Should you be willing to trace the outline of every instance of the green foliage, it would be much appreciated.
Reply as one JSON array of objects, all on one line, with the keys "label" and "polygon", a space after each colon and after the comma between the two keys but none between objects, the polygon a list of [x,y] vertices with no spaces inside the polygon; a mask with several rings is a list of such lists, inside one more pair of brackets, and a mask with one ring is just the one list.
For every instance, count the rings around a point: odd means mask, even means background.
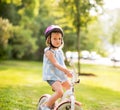
[{"label": "green foliage", "polygon": [[71,51],[76,51],[76,44],[74,43],[76,40],[75,41],[76,37],[74,33],[68,33],[70,34],[66,34],[64,37],[64,43],[65,41],[64,45],[64,49],[63,47],[64,51],[73,50]]},{"label": "green foliage", "polygon": [[0,16],[2,16],[2,18],[9,19],[9,20],[13,25],[17,25],[18,24],[20,20],[20,16],[17,12],[19,8],[19,7],[12,3],[10,3],[0,2]]},{"label": "green foliage", "polygon": [[32,38],[32,34],[31,30],[24,30],[23,28],[19,27],[15,27],[14,29],[13,36],[10,40],[9,38],[9,45],[11,48],[11,54],[10,56],[15,59],[33,59],[32,56],[33,58],[33,54],[36,50],[37,49],[36,40],[33,36]]},{"label": "green foliage", "polygon": [[[114,9],[116,10],[105,10],[105,14],[103,14],[103,16],[101,17],[103,17],[101,21],[102,25],[103,25],[104,33],[103,39],[107,41],[109,44],[109,45],[113,46],[112,50],[113,48],[113,54],[115,50],[116,52],[116,46],[120,46],[120,36],[119,38],[120,34],[120,30],[119,32],[120,24],[120,18],[119,13],[120,15],[120,10],[118,9]],[[104,18],[107,14],[107,18],[105,20]]]},{"label": "green foliage", "polygon": [[120,30],[119,32],[120,26],[120,17],[118,16],[116,21],[111,28],[112,28],[112,32],[111,30],[110,35],[111,36],[110,39],[111,44],[114,46],[115,45],[119,45],[120,43],[120,36],[119,38],[120,34]]},{"label": "green foliage", "polygon": [[98,20],[96,21],[91,24],[89,24],[88,28],[87,26],[86,38],[87,42],[86,40],[85,45],[87,45],[89,46],[86,46],[86,50],[93,51],[95,51],[99,53],[100,49],[101,51],[103,47],[101,46],[102,44],[101,45],[102,41],[102,38],[100,38],[104,35],[103,28]]},{"label": "green foliage", "polygon": [[11,36],[12,30],[11,31],[12,25],[13,24],[9,24],[11,23],[6,19],[4,19],[0,18],[0,58],[6,58],[7,56],[7,50],[8,52],[7,45],[8,47],[7,43],[8,45],[8,40]]},{"label": "green foliage", "polygon": [[21,0],[1,0],[1,3],[11,4],[10,3],[17,5],[20,5],[21,4]]},{"label": "green foliage", "polygon": [[[84,0],[62,0],[58,1],[50,0],[31,0],[33,1],[27,0],[1,0],[0,5],[0,15],[4,18],[8,19],[13,26],[14,34],[12,36],[10,33],[10,39],[8,39],[9,46],[6,47],[7,52],[6,56],[10,58],[27,59],[32,59],[41,60],[43,56],[43,51],[45,47],[45,44],[44,31],[47,26],[53,24],[57,24],[61,26],[64,30],[65,42],[65,46],[64,50],[67,51],[68,49],[71,50],[76,50],[76,47],[79,51],[81,49],[89,49],[97,48],[95,41],[99,39],[95,38],[93,43],[88,36],[88,34],[84,31],[87,26],[88,22],[89,22],[96,19],[94,18],[96,17],[90,16],[90,10],[95,10],[95,12],[98,8],[98,7],[102,5],[102,0],[96,0],[92,2],[88,0],[85,3]],[[76,37],[80,34],[81,38]],[[6,54],[4,52],[0,52],[4,55]],[[15,30],[14,30],[16,27],[20,27]],[[78,49],[79,46],[76,45],[80,45],[80,48],[80,49]],[[25,42],[27,38],[28,39],[27,42]],[[82,31],[80,32],[78,34],[78,31]],[[21,36],[23,40],[20,39]]]},{"label": "green foliage", "polygon": [[7,19],[4,19],[0,18],[0,45],[6,46],[5,45],[7,44],[8,40],[11,36],[11,28],[12,26]]},{"label": "green foliage", "polygon": [[89,24],[87,23],[91,21],[94,16],[91,16],[90,13],[91,10],[98,11],[99,11],[98,6],[99,8],[102,7],[103,3],[103,0],[96,0],[92,2],[93,1],[88,0],[84,1],[85,0],[61,0],[60,2],[60,6],[62,7],[65,12],[64,15],[65,17],[69,16],[70,18],[70,22],[72,22],[72,25],[75,26],[76,32],[78,27],[83,28],[87,26],[85,25]]}]

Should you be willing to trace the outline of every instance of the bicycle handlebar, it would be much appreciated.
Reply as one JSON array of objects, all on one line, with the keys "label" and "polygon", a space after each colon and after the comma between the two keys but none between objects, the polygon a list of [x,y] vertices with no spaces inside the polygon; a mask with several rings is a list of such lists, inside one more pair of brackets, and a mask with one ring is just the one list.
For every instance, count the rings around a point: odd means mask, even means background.
[{"label": "bicycle handlebar", "polygon": [[74,83],[80,83],[80,79],[78,79],[78,75],[74,72],[72,72],[73,77],[71,78],[71,82]]},{"label": "bicycle handlebar", "polygon": [[72,59],[70,60],[69,61],[70,66],[73,68],[72,76],[73,74],[72,80],[71,78],[72,82],[73,83],[80,83],[80,79],[78,79],[78,75],[76,71],[75,65],[73,63]]}]

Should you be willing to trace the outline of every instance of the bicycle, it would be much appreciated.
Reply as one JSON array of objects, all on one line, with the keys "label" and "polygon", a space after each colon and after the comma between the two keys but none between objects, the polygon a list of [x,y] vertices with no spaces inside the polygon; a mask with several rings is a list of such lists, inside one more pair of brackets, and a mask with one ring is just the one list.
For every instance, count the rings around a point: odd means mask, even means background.
[{"label": "bicycle", "polygon": [[[71,79],[71,88],[68,90],[64,92],[66,93],[64,93],[62,98],[60,100],[56,101],[54,105],[52,106],[52,110],[83,110],[81,106],[81,103],[75,100],[74,91],[74,86],[75,84],[80,82],[80,79],[79,81],[78,76],[75,72],[74,70],[73,75],[73,77]],[[52,96],[49,94],[45,94],[41,96],[38,103],[38,107],[37,110],[41,110],[40,107],[41,105],[47,102],[47,100]]]}]

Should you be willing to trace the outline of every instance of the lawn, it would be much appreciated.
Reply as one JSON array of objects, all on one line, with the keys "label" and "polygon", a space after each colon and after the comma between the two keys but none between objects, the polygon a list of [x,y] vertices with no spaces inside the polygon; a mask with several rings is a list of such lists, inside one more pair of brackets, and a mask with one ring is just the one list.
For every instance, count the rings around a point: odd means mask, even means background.
[{"label": "lawn", "polygon": [[[41,62],[23,61],[0,61],[0,110],[36,110],[37,103],[39,99],[40,96],[45,93],[49,93],[52,94],[51,88],[49,86],[46,82],[42,81],[42,64]],[[120,110],[120,86],[119,88],[120,80],[120,68],[116,68],[105,66],[94,65],[90,65],[82,64],[81,67],[81,72],[84,73],[91,73],[95,75],[93,76],[80,76],[81,82],[81,83],[76,85],[75,88],[75,93],[76,99],[82,103],[84,110]]]}]

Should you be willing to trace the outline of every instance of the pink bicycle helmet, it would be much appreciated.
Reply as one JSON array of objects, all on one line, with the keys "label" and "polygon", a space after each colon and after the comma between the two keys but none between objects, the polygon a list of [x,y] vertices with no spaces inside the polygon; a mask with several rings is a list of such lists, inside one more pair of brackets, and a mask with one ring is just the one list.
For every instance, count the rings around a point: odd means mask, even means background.
[{"label": "pink bicycle helmet", "polygon": [[48,36],[53,32],[60,32],[62,35],[63,37],[63,31],[61,27],[57,25],[51,25],[47,27],[44,34],[45,34],[45,36],[46,40]]}]

